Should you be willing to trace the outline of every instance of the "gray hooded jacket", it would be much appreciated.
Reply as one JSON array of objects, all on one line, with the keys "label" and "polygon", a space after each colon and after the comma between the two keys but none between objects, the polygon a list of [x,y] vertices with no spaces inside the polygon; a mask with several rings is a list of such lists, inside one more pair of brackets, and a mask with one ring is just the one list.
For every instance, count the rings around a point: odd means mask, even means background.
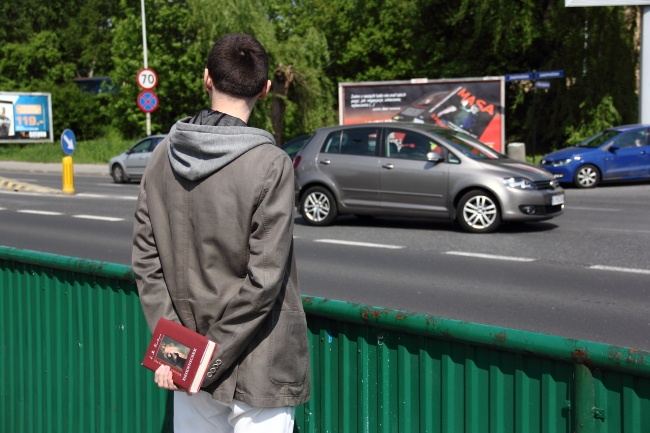
[{"label": "gray hooded jacket", "polygon": [[245,126],[240,120],[226,117],[206,125],[189,123],[193,121],[208,123],[201,113],[192,119],[183,119],[175,124],[165,140],[155,150],[142,179],[135,217],[132,263],[144,313],[151,330],[161,316],[176,321],[216,341],[218,345],[202,388],[218,400],[229,403],[233,398],[258,407],[296,406],[307,401],[310,393],[309,355],[306,322],[299,291],[293,248],[294,179],[292,163],[286,153],[274,145],[273,137],[266,131]]}]

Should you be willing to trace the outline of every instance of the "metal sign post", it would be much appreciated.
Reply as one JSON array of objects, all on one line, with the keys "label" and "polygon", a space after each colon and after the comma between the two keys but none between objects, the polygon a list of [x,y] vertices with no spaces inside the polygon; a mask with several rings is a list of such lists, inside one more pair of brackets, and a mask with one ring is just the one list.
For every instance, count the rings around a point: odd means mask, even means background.
[{"label": "metal sign post", "polygon": [[[141,6],[142,26],[143,48],[144,68],[147,69],[148,67],[147,48],[146,25],[146,21],[144,0],[141,0]],[[150,112],[146,112],[146,134],[151,136],[151,119]]]},{"label": "metal sign post", "polygon": [[650,74],[650,6],[642,6],[641,23],[640,66],[639,101],[639,117],[640,123],[650,124],[650,79],[647,74]]}]

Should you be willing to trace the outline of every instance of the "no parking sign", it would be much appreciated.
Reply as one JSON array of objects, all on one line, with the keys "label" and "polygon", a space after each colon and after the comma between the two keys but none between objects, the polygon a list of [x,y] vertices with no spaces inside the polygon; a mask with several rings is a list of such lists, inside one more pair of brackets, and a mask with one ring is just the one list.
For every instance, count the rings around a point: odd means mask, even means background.
[{"label": "no parking sign", "polygon": [[138,95],[137,102],[138,107],[145,113],[150,113],[154,111],[158,108],[159,104],[159,100],[157,94],[150,90],[144,90]]}]

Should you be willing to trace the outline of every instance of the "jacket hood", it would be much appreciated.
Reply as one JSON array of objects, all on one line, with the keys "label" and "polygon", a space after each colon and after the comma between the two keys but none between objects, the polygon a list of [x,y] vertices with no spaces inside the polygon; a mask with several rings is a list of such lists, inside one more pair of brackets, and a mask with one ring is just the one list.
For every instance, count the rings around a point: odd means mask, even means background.
[{"label": "jacket hood", "polygon": [[187,117],[178,121],[172,127],[168,135],[168,155],[173,170],[181,176],[193,181],[198,180],[214,173],[254,147],[264,144],[275,145],[275,140],[270,133],[261,129],[245,126],[214,126],[189,123],[191,118]]}]

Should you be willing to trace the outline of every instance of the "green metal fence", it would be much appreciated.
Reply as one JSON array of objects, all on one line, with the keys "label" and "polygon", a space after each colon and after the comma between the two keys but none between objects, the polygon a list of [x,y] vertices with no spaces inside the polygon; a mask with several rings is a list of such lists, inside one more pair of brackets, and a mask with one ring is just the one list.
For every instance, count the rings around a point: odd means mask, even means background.
[{"label": "green metal fence", "polygon": [[[311,401],[297,409],[296,432],[455,432],[496,433],[613,432],[650,433],[650,352],[601,344],[312,297],[302,297],[308,319],[313,385]],[[159,433],[172,431],[170,393],[160,391],[152,382],[152,373],[139,365],[150,335],[141,312],[130,267],[38,252],[0,247],[0,300],[2,351],[0,358],[0,432],[32,433],[107,432]]]}]

